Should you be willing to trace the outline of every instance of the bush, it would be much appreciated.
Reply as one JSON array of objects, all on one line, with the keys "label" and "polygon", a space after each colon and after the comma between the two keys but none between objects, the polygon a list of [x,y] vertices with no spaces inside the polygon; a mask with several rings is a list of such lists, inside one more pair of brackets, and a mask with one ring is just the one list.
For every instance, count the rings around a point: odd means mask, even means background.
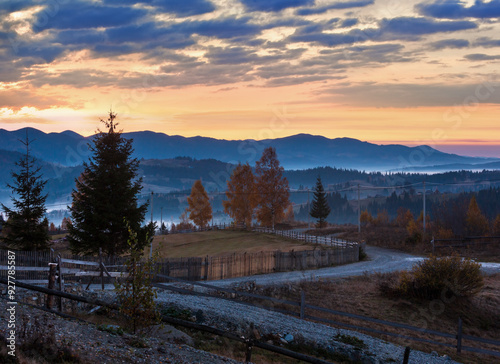
[{"label": "bush", "polygon": [[[159,248],[156,250],[151,258],[147,259],[143,257],[145,243],[140,241],[137,233],[133,231],[126,222],[129,233],[129,238],[128,242],[130,250],[130,255],[125,263],[126,271],[128,275],[124,282],[115,281],[115,290],[120,308],[120,312],[129,318],[127,325],[130,330],[135,334],[138,329],[143,331],[160,322],[160,313],[156,306],[155,300],[157,293],[152,284],[154,275],[157,273],[158,267],[156,263],[159,258]],[[147,235],[145,240],[150,241]]]},{"label": "bush", "polygon": [[410,271],[405,271],[400,273],[399,278],[396,284],[387,282],[383,282],[379,285],[379,289],[386,294],[395,294],[412,298],[431,299],[446,297],[453,295],[459,297],[471,297],[479,293],[484,284],[483,277],[480,270],[480,264],[468,259],[463,259],[458,256],[444,257],[440,258],[432,256],[429,258],[419,263]]}]

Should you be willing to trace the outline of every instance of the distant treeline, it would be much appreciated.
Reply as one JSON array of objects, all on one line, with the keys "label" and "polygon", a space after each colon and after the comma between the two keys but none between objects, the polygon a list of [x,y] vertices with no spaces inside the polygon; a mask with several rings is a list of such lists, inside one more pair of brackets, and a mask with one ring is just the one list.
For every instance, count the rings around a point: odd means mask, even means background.
[{"label": "distant treeline", "polygon": [[[500,187],[492,187],[476,192],[467,191],[453,194],[437,192],[426,194],[426,212],[431,220],[439,219],[448,226],[453,226],[453,231],[460,232],[465,224],[465,216],[472,196],[475,195],[479,208],[489,221],[493,221],[500,212]],[[410,210],[414,216],[419,216],[423,209],[423,195],[414,191],[404,191],[398,195],[395,191],[388,197],[380,197],[361,200],[361,211],[367,210],[372,216],[376,216],[379,212],[386,211],[391,219],[395,219],[398,214],[398,210],[402,208]],[[327,195],[328,203],[332,210],[327,221],[333,223],[357,223],[357,201],[349,200],[338,192],[334,192]],[[307,221],[309,209],[307,203],[300,206],[296,215],[296,220]]]}]

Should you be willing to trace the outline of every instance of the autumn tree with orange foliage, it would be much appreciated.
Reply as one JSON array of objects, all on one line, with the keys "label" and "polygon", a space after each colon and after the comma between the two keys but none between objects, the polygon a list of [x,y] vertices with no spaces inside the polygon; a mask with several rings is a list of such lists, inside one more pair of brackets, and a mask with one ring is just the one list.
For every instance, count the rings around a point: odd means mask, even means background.
[{"label": "autumn tree with orange foliage", "polygon": [[277,223],[283,221],[285,214],[285,209],[290,205],[289,196],[289,186],[288,181],[283,175],[284,169],[280,164],[277,158],[276,149],[272,147],[268,147],[264,151],[260,160],[256,162],[256,188],[258,204],[256,216],[258,220],[262,225],[274,228]]},{"label": "autumn tree with orange foliage", "polygon": [[69,226],[71,223],[71,219],[68,217],[64,217],[61,224],[61,229],[63,230],[67,230]]},{"label": "autumn tree with orange foliage", "polygon": [[289,223],[293,223],[295,219],[294,209],[294,205],[292,202],[286,209],[284,215],[284,222]]},{"label": "autumn tree with orange foliage", "polygon": [[367,226],[368,224],[373,222],[373,218],[371,214],[367,210],[363,210],[360,214],[360,222],[362,226]]},{"label": "autumn tree with orange foliage", "polygon": [[466,217],[466,231],[469,236],[481,236],[485,234],[489,231],[489,223],[487,218],[483,214],[480,209],[477,203],[475,196],[473,195],[470,201],[469,206]]},{"label": "autumn tree with orange foliage", "polygon": [[397,212],[396,223],[398,226],[403,227],[407,227],[409,223],[409,222],[414,220],[414,216],[410,210],[403,207],[400,207]]},{"label": "autumn tree with orange foliage", "polygon": [[205,189],[202,184],[201,179],[194,182],[192,187],[190,196],[187,198],[189,206],[187,210],[190,214],[189,215],[189,219],[193,221],[194,224],[200,227],[205,227],[212,218],[212,208],[210,204],[209,198]]},{"label": "autumn tree with orange foliage", "polygon": [[255,184],[255,177],[248,163],[243,166],[240,162],[233,171],[229,181],[227,183],[227,190],[225,194],[228,199],[227,201],[223,201],[224,212],[231,216],[236,224],[240,224],[244,223],[247,227],[251,226],[252,219],[255,207],[256,207]]}]

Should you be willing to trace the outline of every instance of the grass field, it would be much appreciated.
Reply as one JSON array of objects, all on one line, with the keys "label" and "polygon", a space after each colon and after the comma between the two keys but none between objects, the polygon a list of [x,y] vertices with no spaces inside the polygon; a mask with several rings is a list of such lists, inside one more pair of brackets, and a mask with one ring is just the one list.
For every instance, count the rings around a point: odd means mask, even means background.
[{"label": "grass field", "polygon": [[[182,234],[173,234],[154,237],[153,250],[161,246],[160,252],[162,257],[192,257],[219,256],[237,253],[249,253],[279,250],[284,251],[313,249],[314,245],[302,243],[302,242],[277,236],[246,231],[228,230],[220,230],[216,231],[211,231]],[[150,253],[148,247],[146,252]]]}]

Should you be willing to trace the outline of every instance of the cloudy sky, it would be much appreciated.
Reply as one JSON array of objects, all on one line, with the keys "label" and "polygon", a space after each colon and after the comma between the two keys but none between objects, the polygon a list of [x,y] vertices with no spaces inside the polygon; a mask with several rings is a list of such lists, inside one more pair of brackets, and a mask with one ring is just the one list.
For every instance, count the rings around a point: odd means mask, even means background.
[{"label": "cloudy sky", "polygon": [[500,76],[500,1],[414,0],[143,0],[11,0],[0,2],[0,127],[9,130],[30,126],[49,132],[70,129],[85,135],[93,134],[110,108],[117,113],[123,131],[148,130],[186,136],[198,135],[229,139],[258,139],[282,137],[299,133],[319,134],[328,137],[351,137],[376,143],[429,144],[442,150],[473,155],[500,155]]}]

